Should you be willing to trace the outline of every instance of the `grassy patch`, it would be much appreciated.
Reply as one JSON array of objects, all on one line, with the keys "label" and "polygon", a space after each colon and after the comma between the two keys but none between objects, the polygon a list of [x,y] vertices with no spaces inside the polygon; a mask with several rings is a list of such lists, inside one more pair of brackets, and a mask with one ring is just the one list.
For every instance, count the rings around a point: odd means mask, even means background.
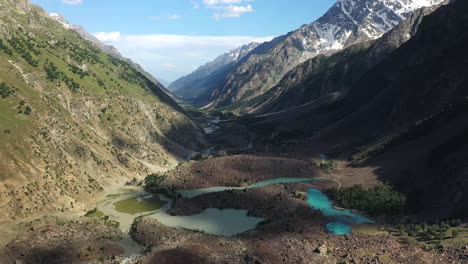
[{"label": "grassy patch", "polygon": [[153,197],[148,199],[139,199],[135,197],[136,198],[132,198],[116,202],[114,204],[116,211],[123,213],[135,215],[136,214],[153,211],[159,209],[164,206],[166,202],[162,201],[157,197]]},{"label": "grassy patch", "polygon": [[100,218],[104,216],[104,213],[101,211],[100,211],[96,208],[92,210],[85,214],[86,217],[96,217]]}]

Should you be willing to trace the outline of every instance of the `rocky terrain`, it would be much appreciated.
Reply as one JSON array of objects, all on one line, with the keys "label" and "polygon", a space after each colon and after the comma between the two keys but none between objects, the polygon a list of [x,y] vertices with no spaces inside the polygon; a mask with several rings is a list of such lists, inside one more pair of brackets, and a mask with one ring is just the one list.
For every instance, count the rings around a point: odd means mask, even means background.
[{"label": "rocky terrain", "polygon": [[[229,191],[207,194],[189,199],[177,199],[170,213],[178,215],[192,215],[200,212],[206,208],[232,208],[248,210],[250,215],[268,219],[255,230],[233,237],[219,237],[189,230],[168,228],[149,218],[142,218],[136,221],[132,229],[132,236],[140,243],[146,246],[149,252],[143,259],[143,263],[310,263],[466,263],[467,246],[457,244],[445,249],[443,254],[435,251],[427,252],[418,247],[402,244],[398,238],[377,226],[358,227],[352,235],[340,236],[327,233],[324,228],[327,221],[319,211],[314,211],[303,199],[300,192],[311,187],[310,185],[299,183],[273,185],[244,191]],[[245,162],[251,158],[242,156],[202,161],[180,169],[177,175],[183,175],[184,171],[196,170],[198,164],[206,165],[211,163],[215,167],[221,163],[220,168],[238,162]],[[227,185],[236,185],[237,181],[227,182],[235,171],[227,167],[225,181],[219,181],[217,174],[212,174],[209,169],[198,176],[208,181],[221,182]],[[329,179],[315,183],[313,188],[334,188],[337,184]],[[278,157],[270,161],[279,165],[283,161],[290,172],[296,171],[291,163]],[[261,171],[262,165],[246,170],[246,175]],[[341,171],[337,171],[338,175],[347,176]],[[278,176],[269,172],[270,177]],[[307,177],[308,172],[299,176]],[[348,182],[345,176],[342,182]],[[218,186],[215,182],[212,186]]]},{"label": "rocky terrain", "polygon": [[[150,249],[148,256],[143,259],[143,263],[435,263],[466,263],[467,247],[460,246],[453,248],[451,253],[440,254],[436,252],[426,252],[419,247],[402,245],[392,236],[384,233],[377,233],[372,235],[358,234],[343,236],[330,235],[322,231],[316,226],[307,221],[301,221],[295,217],[285,218],[276,223],[265,224],[256,231],[252,231],[237,237],[229,238],[221,238],[195,232],[168,228],[149,218],[144,218],[137,222],[133,231],[135,239]],[[295,214],[302,217],[314,217],[309,209],[304,215],[296,211]]]},{"label": "rocky terrain", "polygon": [[75,263],[89,263],[90,260],[105,259],[111,260],[113,256],[118,256],[124,253],[123,249],[118,243],[122,235],[121,231],[117,228],[105,224],[104,221],[94,218],[78,218],[74,219],[51,217],[44,217],[33,221],[22,223],[13,227],[14,231],[18,234],[13,240],[4,242],[6,237],[2,237],[2,248],[0,251],[0,256],[2,263],[19,263],[23,264],[36,263],[48,263],[52,264]]}]

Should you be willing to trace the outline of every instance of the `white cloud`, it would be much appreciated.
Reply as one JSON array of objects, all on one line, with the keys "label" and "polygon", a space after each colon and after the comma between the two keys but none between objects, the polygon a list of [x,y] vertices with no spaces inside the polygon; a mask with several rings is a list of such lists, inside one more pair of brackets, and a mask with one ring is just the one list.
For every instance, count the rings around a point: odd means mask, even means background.
[{"label": "white cloud", "polygon": [[201,65],[210,61],[222,54],[245,44],[252,42],[263,42],[271,40],[273,37],[228,36],[210,36],[188,35],[163,35],[159,34],[147,35],[122,35],[118,32],[104,33],[103,32],[94,34],[97,38],[106,43],[111,44],[118,48],[123,55],[145,66],[145,69],[155,75],[170,81],[174,80],[193,71],[193,65]]},{"label": "white cloud", "polygon": [[155,21],[159,21],[165,19],[177,20],[182,18],[184,16],[177,14],[165,14],[167,15],[150,16],[146,17],[149,19]]},{"label": "white cloud", "polygon": [[243,13],[247,13],[252,12],[254,11],[253,7],[250,4],[246,6],[235,6],[237,5],[222,6],[215,8],[223,11],[219,12],[218,12],[213,15],[213,18],[218,19],[222,18],[235,17],[240,17]]},{"label": "white cloud", "polygon": [[83,3],[83,0],[61,0],[61,2],[67,4],[71,5],[75,5]]},{"label": "white cloud", "polygon": [[121,35],[120,32],[113,32],[107,33],[103,32],[99,32],[99,33],[94,34],[96,38],[103,42],[117,42],[121,39]]},{"label": "white cloud", "polygon": [[119,44],[129,45],[136,48],[149,49],[172,48],[193,48],[191,49],[210,47],[230,47],[234,48],[253,41],[260,42],[268,41],[272,39],[272,37],[265,37],[231,36],[203,36],[181,35],[163,35],[159,34],[147,35],[122,35],[118,32],[105,33],[101,32],[94,35],[103,42],[119,42]]},{"label": "white cloud", "polygon": [[211,16],[215,19],[228,18],[239,17],[243,14],[252,12],[255,10],[251,4],[243,5],[239,5],[247,2],[252,2],[255,0],[203,0],[203,4],[204,4],[206,8],[210,9],[219,10]]},{"label": "white cloud", "polygon": [[163,67],[169,70],[175,70],[177,67],[177,65],[168,63],[166,63],[162,65]]},{"label": "white cloud", "polygon": [[203,3],[207,5],[211,5],[226,4],[238,4],[244,2],[250,2],[254,0],[203,0]]}]

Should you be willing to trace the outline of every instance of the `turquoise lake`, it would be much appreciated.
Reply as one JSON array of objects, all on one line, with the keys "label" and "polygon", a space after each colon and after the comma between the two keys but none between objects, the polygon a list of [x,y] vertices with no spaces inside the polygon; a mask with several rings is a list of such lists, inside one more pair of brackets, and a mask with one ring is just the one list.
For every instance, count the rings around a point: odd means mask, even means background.
[{"label": "turquoise lake", "polygon": [[[224,236],[231,236],[255,229],[258,224],[266,219],[249,216],[246,210],[228,209],[208,208],[199,214],[188,216],[171,216],[165,212],[171,207],[171,201],[161,196],[159,200],[167,202],[162,208],[157,207],[136,213],[122,211],[118,211],[117,205],[122,202],[133,198],[135,203],[153,200],[156,194],[151,194],[139,189],[123,189],[121,194],[110,196],[96,207],[111,219],[120,222],[122,229],[128,230],[135,217],[143,215],[153,218],[163,224],[168,226],[186,229],[202,231],[209,234]],[[308,204],[313,208],[321,211],[331,221],[324,226],[328,232],[340,235],[348,234],[352,232],[352,224],[374,223],[371,219],[350,210],[341,210],[335,209],[331,200],[323,193],[315,189],[310,189],[306,192]],[[279,178],[263,181],[244,187],[217,187],[193,190],[184,190],[178,191],[184,198],[192,198],[204,194],[232,190],[252,189],[274,184],[297,182],[312,184],[315,180],[327,179],[323,177],[314,179],[300,178]]]},{"label": "turquoise lake", "polygon": [[328,231],[335,234],[342,235],[351,233],[352,229],[351,224],[355,224],[374,223],[374,221],[360,214],[353,212],[350,210],[339,210],[334,207],[332,202],[325,194],[318,190],[314,189],[310,189],[306,192],[307,194],[307,202],[315,209],[319,210],[327,217],[328,217],[334,220],[326,225],[327,232]]}]

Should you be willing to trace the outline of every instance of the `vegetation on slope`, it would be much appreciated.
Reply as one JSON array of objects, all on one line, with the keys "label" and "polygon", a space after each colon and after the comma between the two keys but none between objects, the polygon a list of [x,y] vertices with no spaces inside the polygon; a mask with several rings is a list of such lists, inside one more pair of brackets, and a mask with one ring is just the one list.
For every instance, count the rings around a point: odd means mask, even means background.
[{"label": "vegetation on slope", "polygon": [[3,202],[0,208],[6,213],[1,216],[9,219],[28,216],[44,211],[84,211],[88,203],[95,201],[107,185],[142,176],[176,164],[179,159],[191,156],[191,150],[198,147],[198,128],[184,113],[181,108],[152,82],[126,62],[103,53],[90,43],[50,18],[46,12],[25,0],[2,2],[0,32],[0,129],[3,139],[0,143],[0,197]]},{"label": "vegetation on slope", "polygon": [[389,184],[380,184],[366,190],[360,184],[346,189],[341,190],[331,189],[327,191],[327,193],[331,199],[335,201],[340,206],[345,208],[356,209],[363,211],[371,215],[377,215],[381,214],[392,215],[402,213],[406,207],[406,196],[398,192]]}]

